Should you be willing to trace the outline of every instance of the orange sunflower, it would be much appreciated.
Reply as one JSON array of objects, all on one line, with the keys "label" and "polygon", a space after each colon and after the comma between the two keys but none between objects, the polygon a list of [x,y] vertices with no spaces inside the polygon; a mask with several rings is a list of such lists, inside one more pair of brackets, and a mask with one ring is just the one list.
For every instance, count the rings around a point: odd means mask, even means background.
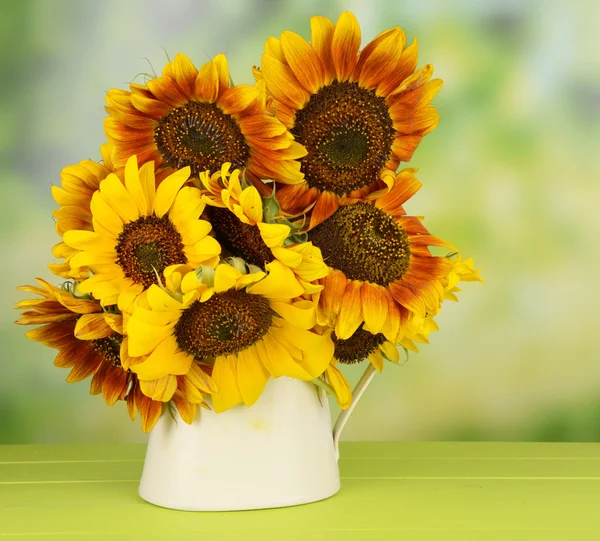
[{"label": "orange sunflower", "polygon": [[[73,295],[71,291],[57,288],[39,278],[37,282],[41,287],[23,286],[18,289],[40,296],[17,303],[16,307],[23,310],[22,317],[15,323],[25,325],[42,325],[26,333],[27,337],[59,351],[54,361],[54,366],[71,369],[66,381],[70,383],[78,382],[92,375],[90,394],[94,395],[101,394],[108,405],[113,405],[120,400],[126,401],[129,415],[133,421],[138,410],[142,418],[142,429],[147,433],[154,426],[162,411],[162,402],[153,400],[143,394],[136,374],[123,366],[122,359],[128,359],[126,351],[126,338],[123,334],[123,320],[121,315],[104,312],[97,301]],[[190,424],[196,413],[197,404],[203,401],[194,400],[197,391],[189,381],[182,379],[173,400],[183,419]]]},{"label": "orange sunflower", "polygon": [[295,215],[305,212],[314,205],[309,227],[313,227],[334,213],[341,197],[361,197],[381,186],[377,179],[384,168],[396,169],[400,162],[409,161],[422,138],[436,127],[439,121],[438,113],[430,103],[442,85],[441,79],[430,80],[433,70],[431,64],[417,70],[417,41],[405,49],[406,37],[404,31],[397,27],[382,32],[360,52],[361,34],[358,22],[352,13],[344,11],[336,24],[322,16],[311,17],[311,44],[293,32],[284,31],[279,39],[271,37],[266,42],[260,71],[254,70],[258,80],[265,83],[267,90],[274,100],[273,111],[309,153],[301,160],[301,171],[304,175],[304,182],[280,180],[284,185],[278,191],[278,198],[284,211]]},{"label": "orange sunflower", "polygon": [[[75,165],[65,167],[61,173],[61,186],[52,186],[52,196],[60,208],[54,211],[55,225],[57,233],[62,237],[66,231],[75,230],[93,230],[92,215],[90,208],[91,200],[94,193],[99,187],[101,181],[115,171],[112,161],[113,147],[108,143],[101,146],[102,163],[98,163],[91,160],[84,160]],[[87,267],[70,268],[70,260],[78,252],[61,242],[53,247],[53,255],[57,258],[65,260],[60,263],[48,265],[51,272],[66,279],[72,278],[78,280],[86,279],[88,275]]]},{"label": "orange sunflower", "polygon": [[298,144],[280,121],[265,112],[265,91],[258,86],[241,85],[231,86],[227,60],[223,54],[218,55],[198,70],[184,54],[177,54],[174,60],[166,65],[161,76],[148,80],[145,85],[132,83],[129,91],[114,89],[109,91],[106,98],[108,116],[105,120],[106,135],[115,147],[115,166],[122,167],[131,155],[136,154],[140,163],[153,160],[156,165],[176,169],[189,166],[194,176],[206,170],[217,171],[223,162],[230,162],[236,167],[247,168],[258,176],[271,179],[285,179],[291,183],[303,181],[298,159],[306,154],[305,148]]},{"label": "orange sunflower", "polygon": [[307,237],[321,250],[325,261],[331,269],[330,274],[318,282],[325,287],[317,296],[319,301],[317,319],[319,324],[333,326],[338,339],[348,339],[363,324],[366,331],[375,334],[382,333],[387,340],[397,344],[402,338],[405,325],[412,312],[424,317],[429,313],[436,314],[444,294],[444,288],[440,280],[448,274],[454,264],[448,258],[433,256],[427,246],[444,246],[453,249],[452,245],[430,234],[418,218],[406,215],[402,205],[422,186],[414,176],[414,170],[405,169],[396,176],[391,170],[383,175],[391,187],[383,197],[341,206],[332,216],[310,231]]}]

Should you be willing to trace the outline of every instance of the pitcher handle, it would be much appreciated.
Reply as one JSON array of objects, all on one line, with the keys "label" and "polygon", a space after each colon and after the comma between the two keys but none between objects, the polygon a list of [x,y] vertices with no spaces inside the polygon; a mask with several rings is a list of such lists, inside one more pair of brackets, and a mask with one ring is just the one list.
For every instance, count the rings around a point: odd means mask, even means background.
[{"label": "pitcher handle", "polygon": [[333,442],[336,461],[339,460],[339,442],[341,434],[345,426],[353,411],[375,375],[376,371],[372,364],[368,361],[368,365],[360,379],[352,391],[352,403],[346,410],[342,410],[338,416],[333,429]]}]

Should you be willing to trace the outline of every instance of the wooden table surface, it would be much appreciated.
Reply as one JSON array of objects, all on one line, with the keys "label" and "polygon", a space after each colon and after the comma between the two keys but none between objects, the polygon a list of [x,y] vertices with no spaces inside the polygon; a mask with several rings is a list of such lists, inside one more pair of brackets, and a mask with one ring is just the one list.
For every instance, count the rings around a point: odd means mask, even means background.
[{"label": "wooden table surface", "polygon": [[500,540],[553,541],[600,540],[600,444],[381,442],[342,443],[340,465],[343,489],[334,497],[323,502],[283,509],[219,513],[198,513],[167,510],[147,504],[136,494],[145,450],[143,445],[0,445],[0,536],[22,540],[159,540],[163,541],[298,540],[419,540],[495,541]]}]

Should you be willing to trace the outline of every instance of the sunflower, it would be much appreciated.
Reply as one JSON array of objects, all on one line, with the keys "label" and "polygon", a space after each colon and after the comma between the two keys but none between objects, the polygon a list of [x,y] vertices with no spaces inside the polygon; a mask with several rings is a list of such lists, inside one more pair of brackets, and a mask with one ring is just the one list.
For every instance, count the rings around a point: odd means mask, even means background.
[{"label": "sunflower", "polygon": [[439,121],[438,113],[430,103],[442,85],[441,79],[430,80],[433,70],[430,64],[416,71],[417,59],[417,41],[405,49],[406,37],[404,31],[397,27],[382,32],[360,52],[361,36],[358,22],[352,13],[344,12],[336,24],[322,16],[311,17],[311,44],[293,32],[284,31],[279,39],[272,37],[267,40],[258,77],[274,100],[273,111],[309,153],[301,160],[301,170],[304,174],[304,182],[279,180],[285,185],[278,190],[278,198],[286,212],[297,215],[314,206],[309,227],[314,227],[336,211],[341,197],[361,197],[380,186],[379,175],[384,168],[396,169],[400,162],[409,161],[422,138],[436,127]]},{"label": "sunflower", "polygon": [[223,262],[215,270],[202,268],[200,274],[188,266],[173,266],[165,270],[165,288],[153,285],[138,300],[128,323],[130,356],[146,356],[145,361],[131,367],[141,380],[163,378],[178,374],[185,374],[196,365],[212,371],[212,378],[219,391],[211,395],[215,412],[221,412],[241,403],[250,406],[258,399],[270,377],[286,376],[308,381],[318,378],[325,370],[333,354],[333,344],[328,333],[321,335],[310,332],[316,322],[314,304],[307,300],[292,300],[304,293],[290,269],[277,261],[266,264],[267,272],[245,274]]},{"label": "sunflower", "polygon": [[188,263],[196,267],[202,264],[216,266],[220,249],[218,242],[207,234],[212,230],[208,222],[198,219],[205,206],[196,187],[182,187],[189,178],[190,168],[186,167],[166,177],[156,189],[153,163],[146,163],[138,170],[137,159],[133,155],[127,162],[124,172],[124,185],[114,173],[104,179],[92,197],[91,206],[93,230],[67,230],[63,236],[64,242],[68,247],[80,251],[69,260],[73,268],[87,266],[95,274],[80,283],[78,288],[81,293],[90,293],[105,306],[116,304],[122,309],[127,306],[145,289],[154,284],[168,265]]},{"label": "sunflower", "polygon": [[[37,282],[42,287],[22,286],[20,290],[36,294],[41,298],[20,301],[16,306],[24,311],[17,324],[41,326],[26,333],[26,337],[60,351],[54,361],[55,367],[72,368],[66,380],[70,383],[78,382],[92,375],[90,394],[94,395],[101,394],[107,404],[112,406],[119,400],[126,401],[129,415],[134,421],[137,410],[141,414],[143,432],[150,431],[162,413],[162,402],[151,399],[143,394],[137,375],[125,366],[127,337],[123,333],[123,320],[122,315],[104,312],[98,301],[75,296],[70,290],[59,289],[39,278]],[[172,399],[185,422],[191,423],[196,414],[196,409],[203,401],[198,388],[189,377],[179,379],[177,389]]]},{"label": "sunflower", "polygon": [[433,256],[427,246],[453,246],[429,234],[418,218],[407,216],[402,205],[422,186],[414,176],[414,170],[406,169],[395,175],[391,170],[384,174],[391,189],[383,197],[341,206],[331,217],[309,232],[308,237],[322,251],[324,259],[331,269],[330,275],[318,281],[325,288],[314,296],[318,301],[317,319],[319,324],[333,326],[338,339],[349,339],[362,323],[364,330],[376,335],[380,333],[393,343],[398,343],[411,313],[424,317],[429,313],[436,314],[445,291],[439,279],[448,274],[453,264],[448,258]]},{"label": "sunflower", "polygon": [[153,160],[156,166],[178,169],[189,165],[194,176],[206,170],[217,171],[223,162],[230,162],[236,167],[245,167],[259,176],[271,179],[287,179],[291,183],[303,181],[298,159],[306,154],[306,150],[296,142],[280,121],[265,112],[265,91],[261,86],[231,85],[227,60],[221,53],[197,70],[185,55],[177,54],[174,60],[166,65],[161,76],[148,80],[145,85],[131,83],[129,91],[114,89],[109,91],[106,98],[108,116],[105,120],[106,135],[115,147],[115,164],[120,168],[132,154],[137,154],[141,163]]},{"label": "sunflower", "polygon": [[[102,180],[115,171],[112,161],[113,147],[107,143],[100,148],[103,163],[98,163],[91,160],[85,160],[73,165],[64,168],[61,173],[61,186],[52,186],[52,196],[60,208],[54,211],[55,225],[57,233],[62,237],[67,230],[93,230],[92,217],[90,206],[92,197]],[[53,273],[66,279],[72,278],[78,280],[85,279],[89,273],[86,267],[72,268],[69,261],[78,251],[67,246],[62,241],[53,247],[53,256],[59,259],[65,259],[61,263],[47,265]]]},{"label": "sunflower", "polygon": [[264,269],[266,263],[277,260],[291,268],[306,293],[315,293],[323,288],[312,283],[318,279],[327,276],[329,271],[322,258],[321,251],[310,242],[295,243],[292,239],[292,224],[281,223],[282,218],[277,216],[278,206],[274,197],[268,198],[265,205],[256,187],[252,185],[242,188],[239,168],[230,173],[231,164],[227,163],[222,166],[221,171],[211,175],[207,172],[200,174],[198,185],[202,188],[203,198],[208,205],[206,212],[218,242],[233,256],[242,258],[248,263]]}]

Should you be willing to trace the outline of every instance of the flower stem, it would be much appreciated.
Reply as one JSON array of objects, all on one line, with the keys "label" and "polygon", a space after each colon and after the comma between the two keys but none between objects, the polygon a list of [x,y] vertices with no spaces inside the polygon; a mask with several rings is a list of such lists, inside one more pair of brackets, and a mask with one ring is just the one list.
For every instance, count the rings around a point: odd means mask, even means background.
[{"label": "flower stem", "polygon": [[354,409],[358,403],[376,373],[374,366],[368,361],[368,365],[360,379],[352,391],[352,402],[348,409],[342,411],[337,418],[333,431],[333,438],[336,460],[339,459],[339,442],[341,434]]},{"label": "flower stem", "polygon": [[319,378],[316,378],[311,381],[314,385],[323,389],[328,393],[331,394],[335,394],[334,390],[328,383],[323,380]]}]

